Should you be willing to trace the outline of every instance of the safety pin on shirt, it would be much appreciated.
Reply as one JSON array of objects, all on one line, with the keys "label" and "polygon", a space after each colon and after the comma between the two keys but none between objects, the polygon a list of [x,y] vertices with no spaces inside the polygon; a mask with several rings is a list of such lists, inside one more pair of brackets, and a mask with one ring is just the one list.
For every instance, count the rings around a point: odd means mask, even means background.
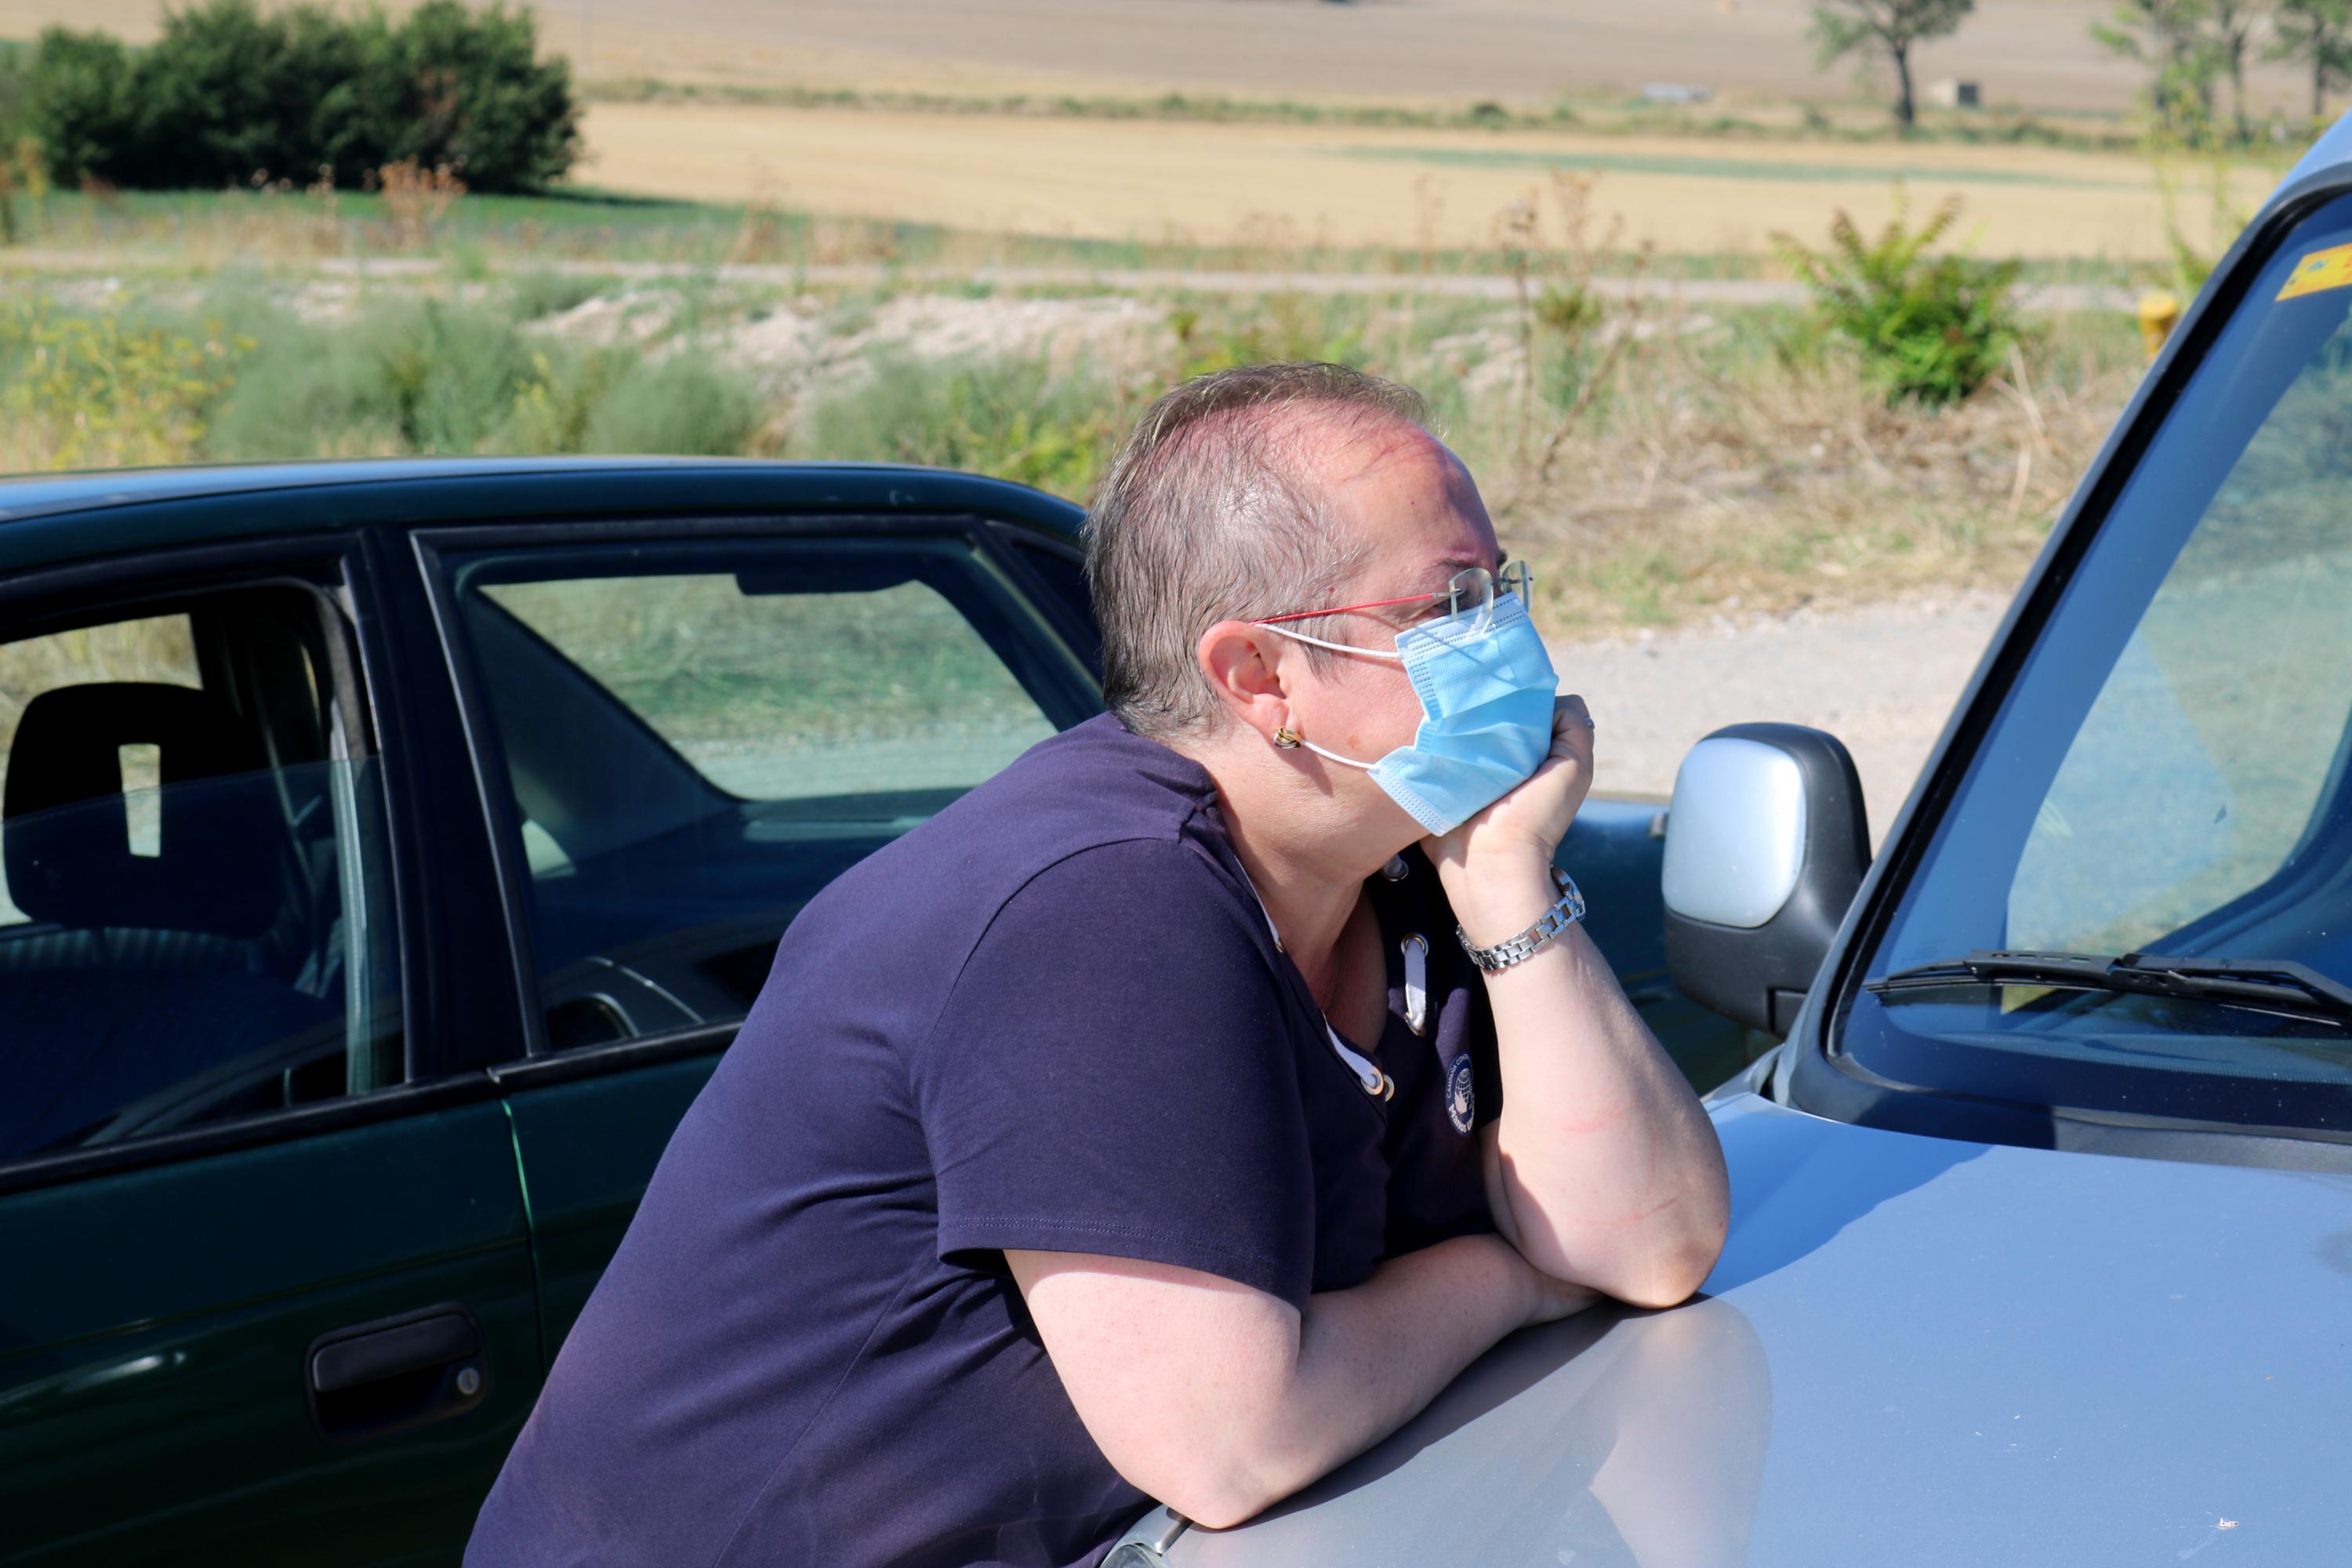
[{"label": "safety pin on shirt", "polygon": [[1426,1034],[1427,1012],[1426,968],[1428,943],[1420,933],[1409,933],[1401,943],[1403,970],[1403,985],[1406,1022],[1412,1033],[1418,1037]]}]

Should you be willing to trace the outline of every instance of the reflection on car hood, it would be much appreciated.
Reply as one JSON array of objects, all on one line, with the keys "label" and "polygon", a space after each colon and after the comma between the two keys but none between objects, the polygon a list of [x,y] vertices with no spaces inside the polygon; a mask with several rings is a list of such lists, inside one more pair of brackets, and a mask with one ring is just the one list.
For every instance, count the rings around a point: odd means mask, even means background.
[{"label": "reflection on car hood", "polygon": [[2340,1560],[2352,1538],[2352,1491],[2343,1481],[2352,1411],[2352,1178],[1981,1145],[1853,1128],[1740,1096],[1715,1109],[1735,1188],[1733,1232],[1700,1300],[1668,1312],[1599,1311],[1506,1341],[1395,1437],[1291,1502],[1232,1532],[1187,1531],[1168,1555],[1175,1568],[1469,1565],[1818,1568],[1822,1564],[2298,1564]]}]

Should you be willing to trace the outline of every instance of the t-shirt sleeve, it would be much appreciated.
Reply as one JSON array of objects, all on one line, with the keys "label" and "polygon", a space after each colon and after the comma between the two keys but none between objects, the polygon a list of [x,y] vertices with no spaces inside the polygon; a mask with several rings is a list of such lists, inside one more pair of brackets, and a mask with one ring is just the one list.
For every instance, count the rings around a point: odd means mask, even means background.
[{"label": "t-shirt sleeve", "polygon": [[1245,921],[1255,917],[1197,849],[1177,839],[1094,846],[1045,869],[1006,901],[971,952],[913,1067],[915,1095],[938,1184],[939,1254],[945,1260],[993,1268],[1003,1248],[1093,1253],[1162,1263],[1219,1275],[1303,1306],[1313,1273],[1312,1168],[1288,1031],[1276,983]]}]

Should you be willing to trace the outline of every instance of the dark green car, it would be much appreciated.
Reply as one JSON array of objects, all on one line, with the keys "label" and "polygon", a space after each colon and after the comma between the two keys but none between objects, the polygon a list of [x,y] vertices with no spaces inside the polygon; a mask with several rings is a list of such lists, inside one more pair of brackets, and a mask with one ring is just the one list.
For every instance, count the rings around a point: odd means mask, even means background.
[{"label": "dark green car", "polygon": [[[1097,711],[1097,651],[1068,504],[1010,484],[926,470],[630,460],[376,463],[96,475],[0,483],[0,1561],[21,1563],[450,1561],[676,1124],[760,988],[782,930],[824,883],[1047,735]],[[1562,852],[1592,899],[1594,934],[1693,1079],[1711,1084],[1742,1065],[1744,1037],[1674,993],[1664,975],[1655,804],[1594,800]]]}]

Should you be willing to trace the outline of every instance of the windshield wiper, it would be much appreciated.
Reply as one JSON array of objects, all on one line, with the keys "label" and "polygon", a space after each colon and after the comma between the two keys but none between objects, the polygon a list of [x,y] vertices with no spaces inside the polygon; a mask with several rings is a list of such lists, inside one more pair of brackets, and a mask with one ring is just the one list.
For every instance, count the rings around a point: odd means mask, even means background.
[{"label": "windshield wiper", "polygon": [[2059,988],[2160,995],[2254,1009],[2296,1018],[2352,1027],[2352,987],[2294,961],[2266,959],[2215,959],[2137,952],[2111,955],[2063,952],[1978,950],[1960,958],[1909,967],[1864,982],[1864,988],[1875,994],[1968,985],[2044,985]]}]

